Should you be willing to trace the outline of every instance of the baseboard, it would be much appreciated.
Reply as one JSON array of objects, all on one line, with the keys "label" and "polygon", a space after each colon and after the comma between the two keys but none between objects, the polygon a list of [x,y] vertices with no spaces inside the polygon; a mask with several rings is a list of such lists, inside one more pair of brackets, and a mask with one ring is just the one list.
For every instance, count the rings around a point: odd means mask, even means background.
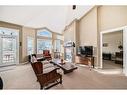
[{"label": "baseboard", "polygon": [[93,68],[98,69],[103,69],[100,67],[96,67],[96,66]]},{"label": "baseboard", "polygon": [[16,64],[19,65],[24,65],[30,63],[27,61],[22,63]]}]

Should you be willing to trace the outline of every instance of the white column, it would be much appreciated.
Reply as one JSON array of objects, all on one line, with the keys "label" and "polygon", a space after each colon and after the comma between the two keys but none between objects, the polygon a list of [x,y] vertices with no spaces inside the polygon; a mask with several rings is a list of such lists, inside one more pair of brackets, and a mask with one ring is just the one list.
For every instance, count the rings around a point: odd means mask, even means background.
[{"label": "white column", "polygon": [[123,72],[127,77],[127,27],[123,29]]}]

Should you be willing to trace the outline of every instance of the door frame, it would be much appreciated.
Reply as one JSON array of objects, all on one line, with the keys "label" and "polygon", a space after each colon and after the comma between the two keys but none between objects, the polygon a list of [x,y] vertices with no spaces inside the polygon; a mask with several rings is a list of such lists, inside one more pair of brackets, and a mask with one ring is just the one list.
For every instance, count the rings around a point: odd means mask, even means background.
[{"label": "door frame", "polygon": [[126,37],[127,39],[127,26],[123,26],[123,27],[116,28],[114,29],[110,29],[105,31],[101,31],[100,34],[100,66],[101,70],[103,67],[103,63],[102,60],[103,62],[102,57],[102,48],[103,44],[102,40],[103,34],[107,33],[116,32],[122,30],[123,32],[123,52],[124,50],[123,55],[123,72],[127,77],[127,45],[126,47],[127,42]]}]

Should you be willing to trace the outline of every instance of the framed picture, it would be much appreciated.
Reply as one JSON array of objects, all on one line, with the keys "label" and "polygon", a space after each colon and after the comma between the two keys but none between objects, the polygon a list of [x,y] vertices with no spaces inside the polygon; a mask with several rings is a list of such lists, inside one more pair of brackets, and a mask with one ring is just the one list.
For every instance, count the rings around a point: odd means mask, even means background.
[{"label": "framed picture", "polygon": [[103,43],[103,47],[108,47],[108,43]]}]

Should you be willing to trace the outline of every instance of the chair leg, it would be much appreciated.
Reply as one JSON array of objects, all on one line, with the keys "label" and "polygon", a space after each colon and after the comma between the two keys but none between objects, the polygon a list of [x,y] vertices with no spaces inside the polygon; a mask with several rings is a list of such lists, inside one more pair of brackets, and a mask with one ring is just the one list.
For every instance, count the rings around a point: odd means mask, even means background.
[{"label": "chair leg", "polygon": [[43,86],[41,84],[40,89],[43,90]]},{"label": "chair leg", "polygon": [[60,84],[62,84],[62,75],[60,78]]}]

